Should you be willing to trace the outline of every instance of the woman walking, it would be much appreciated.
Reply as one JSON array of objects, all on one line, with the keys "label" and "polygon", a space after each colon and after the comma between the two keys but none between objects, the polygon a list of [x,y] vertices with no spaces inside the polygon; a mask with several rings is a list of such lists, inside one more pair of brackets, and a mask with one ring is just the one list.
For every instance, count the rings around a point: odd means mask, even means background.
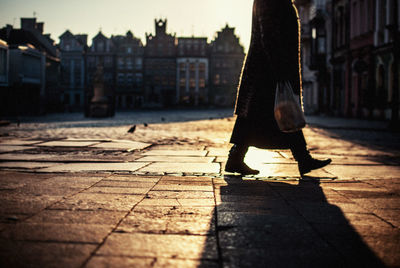
[{"label": "woman walking", "polygon": [[302,90],[300,56],[300,24],[297,10],[292,0],[254,0],[253,9],[252,34],[250,46],[244,65],[241,76],[235,110],[237,117],[231,138],[232,146],[226,166],[225,171],[243,174],[256,174],[260,172],[250,168],[243,162],[249,146],[253,146],[264,149],[290,149],[295,159],[298,163],[299,171],[301,175],[330,164],[331,160],[318,160],[313,158],[307,149],[307,145],[302,131],[287,133],[280,131],[274,116],[275,90],[278,82],[289,82],[295,94],[301,99]]}]

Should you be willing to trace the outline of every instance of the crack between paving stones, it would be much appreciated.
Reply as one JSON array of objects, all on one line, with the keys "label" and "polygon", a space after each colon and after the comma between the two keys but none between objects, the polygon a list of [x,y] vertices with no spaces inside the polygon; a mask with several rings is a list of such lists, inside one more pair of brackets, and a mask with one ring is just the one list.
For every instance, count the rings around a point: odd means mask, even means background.
[{"label": "crack between paving stones", "polygon": [[[154,186],[149,189],[144,195],[143,193],[143,198],[132,207],[120,220],[111,231],[107,234],[103,240],[90,255],[83,263],[81,266],[82,268],[85,267],[90,260],[91,258],[95,256],[97,251],[103,246],[107,239],[112,233],[116,231],[116,230],[120,225],[124,219],[126,219],[131,212],[147,197],[149,192],[153,190],[159,183],[161,181],[162,175],[158,180],[154,185]],[[112,175],[113,174],[109,175],[112,176]]]},{"label": "crack between paving stones", "polygon": [[222,268],[223,266],[223,261],[222,252],[220,244],[218,228],[218,215],[217,206],[216,195],[216,191],[215,178],[213,178],[212,181],[213,188],[214,202],[214,206],[215,228],[215,232],[217,247],[218,260],[218,264],[219,268]]}]

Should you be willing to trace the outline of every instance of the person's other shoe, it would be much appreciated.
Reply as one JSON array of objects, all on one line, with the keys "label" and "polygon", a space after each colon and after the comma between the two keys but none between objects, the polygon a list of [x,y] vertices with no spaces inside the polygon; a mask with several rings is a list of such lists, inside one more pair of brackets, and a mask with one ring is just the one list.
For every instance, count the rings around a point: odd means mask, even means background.
[{"label": "person's other shoe", "polygon": [[236,161],[233,158],[229,157],[226,164],[225,169],[226,172],[234,173],[238,173],[242,175],[255,175],[259,174],[259,171],[251,168],[246,164],[242,161]]},{"label": "person's other shoe", "polygon": [[301,161],[298,162],[298,168],[301,176],[313,170],[315,170],[326,166],[331,163],[331,159],[322,160],[318,160],[311,157],[308,158],[308,159]]}]

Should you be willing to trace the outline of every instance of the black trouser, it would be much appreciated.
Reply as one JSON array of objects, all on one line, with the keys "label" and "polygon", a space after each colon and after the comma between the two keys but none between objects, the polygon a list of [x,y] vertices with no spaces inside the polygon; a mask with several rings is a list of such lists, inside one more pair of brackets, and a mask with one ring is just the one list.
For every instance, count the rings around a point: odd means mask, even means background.
[{"label": "black trouser", "polygon": [[[304,160],[305,160],[310,157],[309,151],[307,149],[307,145],[302,131],[298,131],[290,134],[290,142],[289,146],[293,156],[297,162]],[[234,157],[238,159],[243,160],[245,155],[248,151],[249,145],[244,142],[239,144],[234,144],[234,145],[230,151],[230,157]]]}]

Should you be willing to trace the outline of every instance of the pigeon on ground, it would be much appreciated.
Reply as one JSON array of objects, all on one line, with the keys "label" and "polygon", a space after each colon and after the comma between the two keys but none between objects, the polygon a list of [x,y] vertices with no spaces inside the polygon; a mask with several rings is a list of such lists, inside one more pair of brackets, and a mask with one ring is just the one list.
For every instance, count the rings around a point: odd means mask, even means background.
[{"label": "pigeon on ground", "polygon": [[149,125],[146,123],[143,124],[145,128],[146,127]]},{"label": "pigeon on ground", "polygon": [[136,127],[136,125],[133,125],[128,131],[128,133],[133,133],[135,131]]}]

